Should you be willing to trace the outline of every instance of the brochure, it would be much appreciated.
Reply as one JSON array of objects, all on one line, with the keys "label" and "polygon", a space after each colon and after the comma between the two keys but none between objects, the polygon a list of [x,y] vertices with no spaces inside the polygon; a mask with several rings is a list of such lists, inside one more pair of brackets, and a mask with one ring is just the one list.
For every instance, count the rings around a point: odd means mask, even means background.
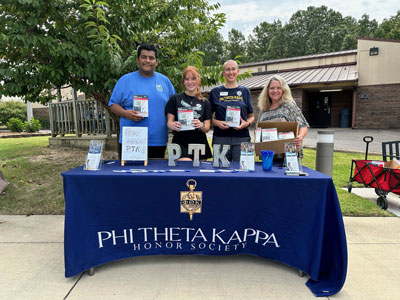
[{"label": "brochure", "polygon": [[146,95],[134,95],[133,98],[133,110],[139,113],[139,116],[146,117],[148,117],[148,96]]},{"label": "brochure", "polygon": [[296,144],[292,142],[288,143],[285,143],[285,174],[288,175],[301,175],[302,171],[301,159],[298,158],[297,152],[298,150]]},{"label": "brochure", "polygon": [[287,171],[292,172],[300,172],[297,155],[297,153],[290,152],[286,152],[285,155],[286,161]]},{"label": "brochure", "polygon": [[278,140],[278,133],[277,128],[263,128],[262,131],[262,142],[271,141],[273,141]]},{"label": "brochure", "polygon": [[105,143],[101,140],[91,140],[90,143],[89,148],[84,167],[84,170],[100,170],[102,157],[103,143]]},{"label": "brochure", "polygon": [[295,137],[293,132],[279,132],[278,134],[278,138],[279,140],[286,139],[290,139],[295,138]]},{"label": "brochure", "polygon": [[262,134],[262,130],[259,126],[259,128],[256,128],[255,135],[255,142],[258,143],[262,141],[261,138]]},{"label": "brochure", "polygon": [[194,130],[195,128],[193,125],[193,109],[183,108],[179,108],[178,111],[178,122],[181,124],[180,131]]},{"label": "brochure", "polygon": [[253,171],[255,170],[255,161],[254,154],[255,148],[253,143],[241,143],[241,147],[240,164],[240,170]]},{"label": "brochure", "polygon": [[229,125],[229,127],[239,127],[240,125],[240,107],[238,106],[228,106],[226,110],[226,121]]}]

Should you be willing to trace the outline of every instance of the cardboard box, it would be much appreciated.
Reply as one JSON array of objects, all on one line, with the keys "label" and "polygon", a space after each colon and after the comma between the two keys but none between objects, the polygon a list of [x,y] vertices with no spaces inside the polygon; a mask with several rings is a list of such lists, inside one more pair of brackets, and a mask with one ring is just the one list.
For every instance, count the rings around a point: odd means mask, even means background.
[{"label": "cardboard box", "polygon": [[[257,156],[261,157],[261,150],[273,150],[277,154],[283,154],[285,149],[284,148],[285,144],[294,140],[295,139],[287,139],[283,140],[269,141],[265,142],[255,143],[255,151]],[[278,133],[281,132],[286,132],[293,131],[296,138],[297,136],[299,127],[297,122],[259,122],[256,127],[267,128],[277,128]]]},{"label": "cardboard box", "polygon": [[390,161],[385,163],[385,167],[387,168],[394,169],[400,169],[400,161],[396,159],[394,159]]}]

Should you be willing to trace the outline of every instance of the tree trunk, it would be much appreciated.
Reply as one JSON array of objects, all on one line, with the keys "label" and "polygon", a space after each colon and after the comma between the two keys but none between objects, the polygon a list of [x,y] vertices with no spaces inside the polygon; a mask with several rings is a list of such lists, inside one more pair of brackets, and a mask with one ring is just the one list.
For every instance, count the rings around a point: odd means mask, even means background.
[{"label": "tree trunk", "polygon": [[108,105],[109,100],[107,98],[104,94],[105,93],[91,93],[89,96],[94,99],[102,105],[108,112],[111,118],[115,121],[117,128],[117,140],[119,140],[120,133],[120,129],[119,116],[113,113]]}]

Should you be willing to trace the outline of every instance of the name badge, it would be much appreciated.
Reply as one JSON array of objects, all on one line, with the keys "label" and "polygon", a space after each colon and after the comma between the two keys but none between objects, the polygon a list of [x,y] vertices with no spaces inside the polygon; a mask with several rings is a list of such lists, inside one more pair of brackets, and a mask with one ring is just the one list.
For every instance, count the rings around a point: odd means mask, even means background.
[{"label": "name badge", "polygon": [[228,92],[226,91],[222,92],[220,92],[220,96],[228,96]]}]

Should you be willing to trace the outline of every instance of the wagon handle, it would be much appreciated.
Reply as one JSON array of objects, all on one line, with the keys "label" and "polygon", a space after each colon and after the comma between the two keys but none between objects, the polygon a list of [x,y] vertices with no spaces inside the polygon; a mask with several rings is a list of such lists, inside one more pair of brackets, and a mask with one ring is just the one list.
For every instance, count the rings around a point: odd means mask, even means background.
[{"label": "wagon handle", "polygon": [[366,147],[365,160],[367,160],[368,154],[369,142],[370,144],[373,140],[373,137],[371,136],[365,136],[363,139],[363,140],[366,144]]}]

